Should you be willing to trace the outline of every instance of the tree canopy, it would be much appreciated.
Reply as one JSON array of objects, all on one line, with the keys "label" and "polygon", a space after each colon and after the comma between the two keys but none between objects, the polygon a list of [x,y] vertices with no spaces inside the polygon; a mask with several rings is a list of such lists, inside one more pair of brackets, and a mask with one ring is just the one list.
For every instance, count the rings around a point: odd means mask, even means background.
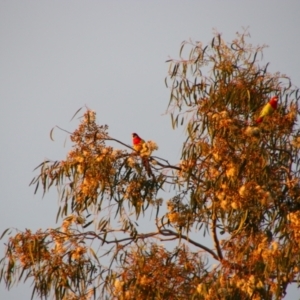
[{"label": "tree canopy", "polygon": [[[156,156],[158,148],[154,141],[145,141],[147,152],[135,151],[132,146],[109,135],[108,125],[97,125],[95,111],[86,109],[76,130],[69,134],[73,145],[63,161],[44,161],[36,169],[38,173],[30,184],[46,193],[56,186],[60,203],[57,215],[58,228],[33,231],[5,230],[1,238],[9,234],[6,251],[0,266],[0,279],[9,288],[16,282],[26,279],[33,282],[33,293],[42,298],[52,296],[56,299],[242,299],[282,299],[289,284],[298,281],[300,273],[300,200],[299,164],[300,132],[297,123],[299,115],[299,89],[293,86],[289,77],[279,73],[272,74],[268,70],[268,64],[262,64],[263,46],[253,46],[247,42],[250,34],[243,32],[227,44],[217,32],[208,45],[203,46],[201,42],[186,41],[182,43],[179,58],[168,60],[169,70],[165,82],[170,91],[168,109],[173,127],[186,126],[186,138],[181,147],[181,161],[171,165],[167,159]],[[261,123],[255,122],[264,107],[273,96],[278,97],[278,107],[268,112]],[[137,223],[147,216],[152,222],[147,229]],[[144,167],[145,159],[151,167],[151,175]]]}]

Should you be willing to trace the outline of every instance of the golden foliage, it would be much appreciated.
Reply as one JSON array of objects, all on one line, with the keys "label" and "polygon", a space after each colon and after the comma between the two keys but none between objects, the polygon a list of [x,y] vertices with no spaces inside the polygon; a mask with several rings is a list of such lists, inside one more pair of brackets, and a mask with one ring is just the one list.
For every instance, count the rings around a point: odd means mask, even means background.
[{"label": "golden foliage", "polygon": [[202,265],[201,258],[196,254],[191,253],[186,247],[175,249],[173,253],[166,251],[163,246],[153,244],[147,247],[147,250],[140,247],[131,250],[130,256],[129,254],[126,262],[122,267],[120,272],[116,274],[112,293],[116,298],[125,300],[134,299],[190,299],[195,295],[198,283],[202,275]]}]

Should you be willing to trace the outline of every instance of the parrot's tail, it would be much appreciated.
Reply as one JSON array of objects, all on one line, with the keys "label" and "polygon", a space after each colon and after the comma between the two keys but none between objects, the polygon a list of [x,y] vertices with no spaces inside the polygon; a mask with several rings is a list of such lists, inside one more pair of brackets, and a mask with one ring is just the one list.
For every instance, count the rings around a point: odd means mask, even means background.
[{"label": "parrot's tail", "polygon": [[256,121],[256,123],[261,123],[263,121],[263,117],[259,117]]},{"label": "parrot's tail", "polygon": [[153,175],[150,165],[148,157],[143,157],[142,160],[144,166],[147,173],[149,177],[153,176]]}]

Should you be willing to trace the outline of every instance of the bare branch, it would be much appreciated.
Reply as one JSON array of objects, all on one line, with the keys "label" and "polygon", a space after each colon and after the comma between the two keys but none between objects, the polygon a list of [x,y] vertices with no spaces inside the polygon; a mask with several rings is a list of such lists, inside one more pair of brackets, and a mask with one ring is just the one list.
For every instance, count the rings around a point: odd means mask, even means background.
[{"label": "bare branch", "polygon": [[217,220],[214,206],[213,208],[212,219],[212,226],[211,226],[213,241],[214,241],[214,245],[217,251],[219,259],[222,260],[223,260],[223,257],[219,242],[217,235],[216,228],[216,224]]},{"label": "bare branch", "polygon": [[219,261],[220,261],[220,259],[212,250],[205,246],[201,244],[194,241],[187,236],[185,235],[179,234],[171,230],[167,229],[163,229],[158,232],[164,236],[173,236],[177,239],[179,239],[180,238],[185,240],[197,247],[202,249],[209,253],[213,256],[213,258]]}]

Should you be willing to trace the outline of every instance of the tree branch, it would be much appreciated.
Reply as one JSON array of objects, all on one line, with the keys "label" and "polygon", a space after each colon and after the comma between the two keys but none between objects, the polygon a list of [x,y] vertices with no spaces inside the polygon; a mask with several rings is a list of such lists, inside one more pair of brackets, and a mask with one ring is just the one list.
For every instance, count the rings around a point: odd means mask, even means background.
[{"label": "tree branch", "polygon": [[214,245],[216,249],[218,254],[219,260],[223,260],[223,255],[220,246],[219,241],[217,236],[216,227],[217,218],[216,217],[215,209],[213,206],[212,221],[212,226],[211,226],[213,241],[214,241]]},{"label": "tree branch", "polygon": [[202,249],[209,253],[213,256],[213,258],[219,261],[220,261],[220,257],[217,256],[212,250],[207,247],[192,240],[187,236],[185,235],[179,234],[173,231],[168,229],[165,229],[161,230],[160,228],[159,232],[161,235],[166,236],[173,236],[177,239],[180,238],[185,240],[197,247]]}]

